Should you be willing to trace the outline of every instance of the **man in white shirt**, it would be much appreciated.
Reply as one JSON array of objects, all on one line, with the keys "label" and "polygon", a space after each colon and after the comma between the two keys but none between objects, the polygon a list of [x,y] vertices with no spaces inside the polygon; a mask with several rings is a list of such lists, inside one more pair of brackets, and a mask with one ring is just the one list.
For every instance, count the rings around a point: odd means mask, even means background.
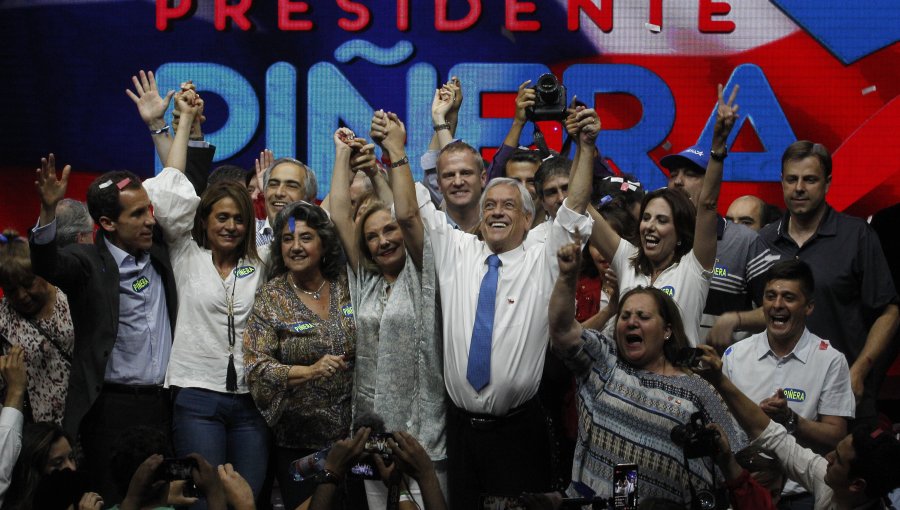
[{"label": "man in white shirt", "polygon": [[715,386],[754,445],[771,450],[777,455],[781,467],[789,478],[795,480],[815,496],[815,510],[885,509],[881,499],[889,492],[900,485],[900,443],[888,432],[866,425],[859,426],[840,440],[835,449],[823,457],[799,445],[795,437],[787,432],[785,427],[770,419],[762,409],[739,390],[730,379],[721,373],[722,363],[711,346],[701,345],[705,353],[701,360],[710,368],[700,373]]},{"label": "man in white shirt", "polygon": [[[545,243],[526,249],[522,244],[534,215],[534,206],[524,185],[506,177],[491,181],[481,198],[478,224],[482,239],[449,226],[444,213],[436,209],[424,189],[416,202],[412,179],[394,185],[406,191],[394,195],[398,222],[420,214],[432,245],[441,289],[443,320],[445,382],[452,402],[448,420],[448,470],[449,496],[453,508],[473,508],[482,494],[514,494],[551,488],[549,432],[543,410],[535,397],[539,385],[548,339],[548,308],[550,292],[558,273],[556,253],[560,246],[572,242],[577,231],[586,241],[592,228],[592,220],[584,213],[590,196],[592,164],[589,154],[601,126],[595,111],[587,109],[574,114],[571,121],[578,124],[580,136],[568,199],[559,211]],[[465,144],[449,144],[438,159],[439,175],[445,162],[477,158],[477,150]],[[492,316],[485,319],[485,303]]]},{"label": "man in white shirt", "polygon": [[6,384],[6,396],[0,416],[0,506],[3,505],[5,494],[9,487],[13,470],[22,447],[22,434],[24,417],[22,413],[27,380],[25,366],[25,357],[23,349],[16,345],[11,348],[8,355],[0,356],[0,373]]},{"label": "man in white shirt", "polygon": [[[814,281],[812,271],[806,263],[798,260],[785,260],[773,266],[767,275],[762,304],[767,322],[766,330],[737,343],[727,349],[723,359],[723,372],[742,392],[759,405],[768,416],[783,425],[800,443],[821,453],[830,452],[847,434],[847,420],[854,417],[855,403],[849,377],[849,366],[844,356],[824,340],[811,333],[805,326],[806,318],[813,310]],[[805,492],[794,481],[789,481],[784,490],[781,505],[792,508],[812,508],[814,496]]]}]

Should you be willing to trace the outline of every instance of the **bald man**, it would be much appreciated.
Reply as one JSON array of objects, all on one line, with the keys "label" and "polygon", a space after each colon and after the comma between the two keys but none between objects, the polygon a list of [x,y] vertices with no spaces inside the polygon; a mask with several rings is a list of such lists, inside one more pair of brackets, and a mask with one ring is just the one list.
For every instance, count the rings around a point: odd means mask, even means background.
[{"label": "bald man", "polygon": [[764,225],[765,202],[753,195],[744,195],[734,200],[730,205],[726,214],[726,219],[734,223],[742,224],[758,232]]}]

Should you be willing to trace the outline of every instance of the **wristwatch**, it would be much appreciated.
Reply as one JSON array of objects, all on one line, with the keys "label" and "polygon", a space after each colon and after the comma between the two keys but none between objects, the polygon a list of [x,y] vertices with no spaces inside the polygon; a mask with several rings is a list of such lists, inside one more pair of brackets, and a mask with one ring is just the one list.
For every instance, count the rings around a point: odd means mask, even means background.
[{"label": "wristwatch", "polygon": [[727,147],[723,147],[720,151],[710,150],[710,157],[714,160],[719,161],[723,161],[728,155]]}]

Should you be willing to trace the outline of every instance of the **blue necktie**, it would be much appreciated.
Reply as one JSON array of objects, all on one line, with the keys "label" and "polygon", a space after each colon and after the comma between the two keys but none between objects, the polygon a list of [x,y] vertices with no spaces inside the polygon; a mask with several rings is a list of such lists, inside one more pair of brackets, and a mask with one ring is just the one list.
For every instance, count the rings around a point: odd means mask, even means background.
[{"label": "blue necktie", "polygon": [[490,383],[491,344],[495,311],[495,304],[498,276],[498,267],[502,264],[497,254],[492,254],[487,258],[488,270],[482,280],[478,298],[475,320],[471,339],[467,370],[467,379],[475,390],[479,392]]}]

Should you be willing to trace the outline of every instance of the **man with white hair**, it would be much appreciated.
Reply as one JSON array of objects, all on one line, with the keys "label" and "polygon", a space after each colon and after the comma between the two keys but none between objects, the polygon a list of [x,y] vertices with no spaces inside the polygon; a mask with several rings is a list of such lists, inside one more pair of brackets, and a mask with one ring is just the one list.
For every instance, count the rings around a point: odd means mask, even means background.
[{"label": "man with white hair", "polygon": [[[534,215],[534,203],[522,183],[505,177],[492,180],[481,195],[478,228],[482,239],[449,226],[444,213],[436,209],[425,189],[419,188],[418,198],[411,177],[394,184],[404,191],[394,196],[397,219],[402,222],[420,214],[432,246],[442,295],[445,381],[451,399],[447,435],[449,497],[453,508],[473,508],[482,494],[505,494],[549,490],[552,484],[549,434],[544,411],[536,397],[547,348],[549,295],[558,273],[556,250],[580,236],[585,241],[590,234],[593,221],[584,213],[590,197],[592,166],[591,151],[601,124],[594,110],[585,109],[573,114],[578,124],[579,142],[568,198],[560,208],[544,243],[526,247],[522,245]],[[477,149],[459,142],[445,147],[438,159],[438,174],[446,162],[477,158]],[[377,113],[373,124],[381,122]]]}]

